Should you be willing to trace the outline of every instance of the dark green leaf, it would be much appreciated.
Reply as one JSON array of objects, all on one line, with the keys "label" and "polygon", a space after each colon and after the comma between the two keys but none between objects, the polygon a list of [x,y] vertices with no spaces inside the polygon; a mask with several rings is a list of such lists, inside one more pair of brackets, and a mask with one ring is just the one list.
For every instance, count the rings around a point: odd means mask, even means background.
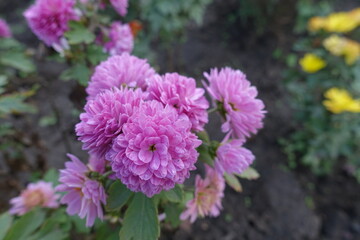
[{"label": "dark green leaf", "polygon": [[179,204],[169,203],[170,204],[166,204],[164,208],[166,216],[166,217],[165,221],[168,222],[175,228],[179,226],[181,224],[180,215],[182,213],[183,209]]},{"label": "dark green leaf", "polygon": [[0,63],[4,65],[9,66],[24,72],[29,73],[34,71],[35,69],[35,67],[31,60],[24,55],[23,53],[19,52],[4,52],[6,53],[1,53],[0,58]]},{"label": "dark green leaf", "polygon": [[87,49],[87,58],[88,58],[92,65],[96,65],[102,61],[106,60],[108,56],[108,54],[104,53],[102,47],[95,45],[90,45]]},{"label": "dark green leaf", "polygon": [[214,160],[210,153],[210,149],[207,145],[203,144],[196,148],[200,155],[199,156],[199,160],[211,166],[215,165],[214,164]]},{"label": "dark green leaf", "polygon": [[45,214],[42,210],[38,209],[36,209],[24,215],[14,223],[8,232],[4,239],[5,240],[28,240],[29,235],[37,229],[43,222],[45,218]]},{"label": "dark green leaf", "polygon": [[24,102],[24,101],[28,95],[27,91],[24,93],[16,93],[12,94],[4,95],[0,97],[0,115],[8,114],[13,113],[35,113],[37,109],[33,106]]},{"label": "dark green leaf", "polygon": [[49,182],[50,182],[54,185],[52,186],[56,186],[60,183],[58,181],[59,175],[59,173],[57,169],[53,168],[52,168],[48,170],[44,176],[44,181]]},{"label": "dark green leaf", "polygon": [[156,240],[160,235],[160,231],[157,210],[154,203],[152,199],[148,198],[142,193],[136,193],[127,210],[125,214],[123,225],[120,231],[120,240]]},{"label": "dark green leaf", "polygon": [[168,201],[173,202],[181,202],[183,198],[183,191],[181,187],[177,184],[174,188],[168,191],[163,191],[163,194]]},{"label": "dark green leaf", "polygon": [[109,195],[107,201],[106,209],[110,211],[113,211],[118,210],[124,206],[133,194],[128,188],[119,181],[116,181],[110,186],[109,191]]},{"label": "dark green leaf", "polygon": [[12,223],[13,219],[12,215],[11,215],[7,212],[6,212],[0,215],[0,240],[3,240],[6,233],[10,227]]},{"label": "dark green leaf", "polygon": [[70,31],[68,31],[64,34],[65,36],[68,40],[70,44],[74,44],[85,43],[89,44],[93,42],[95,39],[95,35],[90,31],[83,25],[79,22],[70,22]]},{"label": "dark green leaf", "polygon": [[60,78],[64,80],[70,80],[74,79],[74,80],[78,81],[78,83],[84,86],[86,86],[88,82],[90,75],[90,70],[86,65],[82,63],[79,63],[66,70],[61,74]]}]

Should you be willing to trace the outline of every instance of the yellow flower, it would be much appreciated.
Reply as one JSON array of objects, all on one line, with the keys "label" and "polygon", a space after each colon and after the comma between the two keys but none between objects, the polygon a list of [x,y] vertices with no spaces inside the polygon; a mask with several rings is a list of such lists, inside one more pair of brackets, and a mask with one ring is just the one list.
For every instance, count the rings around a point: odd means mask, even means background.
[{"label": "yellow flower", "polygon": [[353,21],[359,26],[360,24],[360,8],[357,8],[349,12],[349,14]]},{"label": "yellow flower", "polygon": [[346,42],[345,39],[337,35],[334,34],[324,40],[323,43],[324,47],[332,54],[336,56],[339,56],[343,54]]},{"label": "yellow flower", "polygon": [[352,65],[360,56],[360,45],[358,42],[350,40],[347,40],[344,50],[344,54],[345,60],[348,65]]},{"label": "yellow flower", "polygon": [[309,20],[308,25],[308,30],[312,32],[319,31],[321,29],[323,29],[326,23],[326,18],[320,17],[313,17]]},{"label": "yellow flower", "polygon": [[300,59],[299,63],[304,71],[310,73],[314,73],[322,69],[326,66],[326,62],[324,60],[314,54],[308,53],[301,59]]},{"label": "yellow flower", "polygon": [[323,43],[324,47],[332,54],[336,56],[344,56],[345,60],[348,65],[352,65],[360,56],[360,45],[358,42],[336,35],[331,35],[331,36],[325,39]]},{"label": "yellow flower", "polygon": [[328,99],[323,101],[323,105],[327,108],[326,109],[333,113],[338,114],[346,111],[348,112],[359,113],[360,111],[360,100],[356,99],[357,100],[353,99],[349,92],[347,90],[336,88],[334,87],[327,90],[324,95],[324,97]]},{"label": "yellow flower", "polygon": [[338,12],[340,13],[335,13],[331,14],[328,16],[325,24],[324,29],[329,32],[336,32],[345,33],[354,30],[357,26],[358,24],[352,18],[350,14],[343,12]]}]

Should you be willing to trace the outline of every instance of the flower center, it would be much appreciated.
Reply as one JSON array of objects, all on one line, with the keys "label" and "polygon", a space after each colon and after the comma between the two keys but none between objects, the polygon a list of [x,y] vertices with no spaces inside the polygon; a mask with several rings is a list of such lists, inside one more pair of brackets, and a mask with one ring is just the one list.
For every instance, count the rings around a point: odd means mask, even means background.
[{"label": "flower center", "polygon": [[149,151],[153,152],[157,150],[156,149],[155,144],[154,144],[149,147]]},{"label": "flower center", "polygon": [[38,206],[42,205],[44,201],[44,197],[43,193],[39,190],[34,190],[34,191],[27,193],[24,197],[25,201],[24,202],[26,207],[31,208],[31,207]]}]

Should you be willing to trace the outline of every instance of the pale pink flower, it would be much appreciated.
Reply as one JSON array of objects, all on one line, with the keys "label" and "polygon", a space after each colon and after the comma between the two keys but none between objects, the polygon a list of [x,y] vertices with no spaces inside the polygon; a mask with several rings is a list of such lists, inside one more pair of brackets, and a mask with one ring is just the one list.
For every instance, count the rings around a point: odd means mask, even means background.
[{"label": "pale pink flower", "polygon": [[22,215],[28,212],[37,206],[47,208],[56,208],[59,206],[58,199],[61,196],[57,194],[56,195],[52,183],[41,181],[35,183],[30,183],[25,190],[23,190],[19,196],[11,199],[10,202],[12,206],[9,211],[10,214],[17,215]]},{"label": "pale pink flower", "polygon": [[214,101],[214,107],[216,107],[225,121],[222,125],[222,132],[230,132],[236,138],[244,139],[252,134],[257,133],[258,129],[263,128],[263,119],[266,112],[264,109],[264,102],[256,98],[258,94],[256,87],[251,86],[245,75],[239,70],[234,70],[227,67],[218,71],[218,69],[211,69],[210,73],[204,73],[205,76],[210,84],[203,83]]},{"label": "pale pink flower", "polygon": [[89,94],[88,99],[94,99],[97,94],[105,90],[110,89],[115,87],[119,88],[123,86],[134,87],[138,87],[144,90],[147,88],[146,79],[151,77],[155,75],[155,71],[147,62],[147,60],[138,58],[134,56],[129,55],[128,53],[121,54],[123,55],[110,57],[106,60],[96,67],[94,74],[92,76],[86,91]]},{"label": "pale pink flower", "polygon": [[122,16],[125,16],[127,14],[128,4],[128,0],[110,0],[111,5],[112,5],[117,12]]},{"label": "pale pink flower", "polygon": [[189,218],[191,222],[194,222],[198,216],[202,217],[206,216],[210,216],[215,217],[219,215],[222,208],[221,201],[224,195],[225,183],[224,178],[216,171],[210,167],[206,165],[206,176],[204,180],[198,175],[196,176],[195,183],[195,188],[194,199],[188,201],[186,205],[187,209],[180,215],[180,220],[185,220]]},{"label": "pale pink flower", "polygon": [[255,157],[250,150],[243,147],[244,141],[235,139],[237,140],[231,140],[220,145],[217,150],[216,153],[215,163],[216,169],[220,174],[224,174],[224,172],[231,174],[240,174],[249,167],[250,164],[254,161]]},{"label": "pale pink flower", "polygon": [[180,114],[184,113],[188,116],[192,124],[192,129],[195,131],[204,131],[204,126],[208,121],[208,117],[207,110],[209,106],[208,102],[204,96],[204,89],[200,88],[196,88],[196,81],[192,78],[185,77],[180,75],[176,73],[168,73],[163,76],[156,75],[147,81],[149,86],[147,90],[149,93],[149,99],[153,99],[163,103],[165,105],[167,104],[172,106],[177,109],[178,113]]},{"label": "pale pink flower", "polygon": [[0,38],[8,38],[12,36],[10,29],[8,25],[5,21],[6,20],[0,19]]},{"label": "pale pink flower", "polygon": [[139,107],[134,109],[134,113],[123,126],[122,132],[114,142],[112,148],[106,155],[106,159],[111,161],[112,170],[116,173],[116,177],[120,179],[129,189],[136,192],[141,191],[149,197],[159,193],[163,190],[168,190],[174,187],[176,183],[183,183],[185,179],[190,176],[190,171],[195,169],[195,163],[199,155],[196,149],[201,143],[195,134],[191,133],[191,123],[185,114],[179,115],[175,109],[169,105],[163,106],[160,102],[152,101],[142,102]]},{"label": "pale pink flower", "polygon": [[62,198],[60,202],[67,205],[67,213],[70,215],[78,214],[80,218],[86,218],[86,226],[91,227],[94,223],[96,218],[103,220],[103,210],[102,205],[106,205],[106,195],[105,190],[101,183],[95,180],[88,178],[87,175],[91,170],[74,155],[68,154],[71,161],[65,163],[66,168],[60,171],[60,175],[59,179],[60,185],[56,187],[56,190],[62,192],[67,192]]},{"label": "pale pink flower", "polygon": [[108,37],[109,41],[104,44],[104,47],[106,51],[107,52],[111,55],[120,55],[123,53],[131,53],[133,49],[134,45],[134,37],[130,28],[129,24],[123,24],[120,22],[115,22],[111,24]]},{"label": "pale pink flower", "polygon": [[74,20],[78,20],[79,17],[75,8],[76,0],[36,0],[34,4],[27,9],[24,14],[29,26],[34,33],[41,40],[48,46],[52,46],[58,48],[64,45],[63,35],[69,29],[68,25],[69,21]]}]

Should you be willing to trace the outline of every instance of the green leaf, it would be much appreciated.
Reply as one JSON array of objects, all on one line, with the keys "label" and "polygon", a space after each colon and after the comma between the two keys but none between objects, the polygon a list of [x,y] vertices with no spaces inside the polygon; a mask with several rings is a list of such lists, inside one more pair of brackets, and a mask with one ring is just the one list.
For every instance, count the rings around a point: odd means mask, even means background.
[{"label": "green leaf", "polygon": [[24,101],[29,94],[28,92],[23,92],[25,93],[15,93],[1,96],[0,99],[0,115],[8,114],[13,113],[34,113],[36,112],[36,108],[30,104],[24,103]]},{"label": "green leaf", "polygon": [[57,119],[56,115],[52,113],[52,114],[45,116],[41,118],[40,118],[39,122],[39,126],[43,127],[52,126],[50,125],[55,125],[57,123]]},{"label": "green leaf", "polygon": [[0,240],[3,240],[6,233],[10,227],[12,223],[13,219],[12,215],[11,215],[7,212],[6,212],[0,215]]},{"label": "green leaf", "polygon": [[30,234],[36,230],[43,222],[45,218],[45,214],[42,210],[38,209],[36,209],[24,215],[14,223],[8,232],[9,233],[5,236],[4,240],[27,240]]},{"label": "green leaf", "polygon": [[119,181],[116,181],[110,186],[109,191],[109,195],[107,201],[106,209],[109,211],[113,211],[121,209],[127,202],[129,199],[133,194],[128,188]]},{"label": "green leaf", "polygon": [[92,43],[95,39],[95,35],[84,26],[81,23],[72,21],[69,25],[70,25],[70,31],[68,31],[64,34],[65,36],[68,40],[69,44],[75,44],[84,43],[88,44]]},{"label": "green leaf", "polygon": [[160,231],[157,210],[154,201],[141,193],[136,193],[125,214],[123,225],[120,231],[120,236],[119,234],[121,240],[156,240],[160,235]]},{"label": "green leaf", "polygon": [[210,143],[210,139],[208,133],[205,131],[200,131],[202,132],[198,132],[197,135],[199,138],[201,140],[206,143]]},{"label": "green leaf", "polygon": [[214,166],[214,160],[210,153],[210,149],[207,145],[203,144],[196,148],[200,155],[199,156],[199,160],[200,160],[205,163],[211,166]]},{"label": "green leaf", "polygon": [[73,79],[77,81],[80,85],[85,86],[87,85],[90,75],[90,69],[83,63],[78,63],[66,70],[61,74],[60,78],[63,80],[71,80]]},{"label": "green leaf", "polygon": [[242,192],[242,186],[238,179],[233,175],[231,174],[232,175],[228,174],[225,174],[224,176],[227,184],[231,187],[236,191],[238,192]]},{"label": "green leaf", "polygon": [[99,46],[95,45],[89,45],[87,49],[87,55],[86,55],[89,60],[90,61],[92,65],[96,65],[102,61],[106,60],[108,56],[108,54],[104,53],[103,48]]},{"label": "green leaf", "polygon": [[183,209],[179,204],[171,203],[167,204],[166,204],[164,208],[166,216],[166,217],[165,221],[168,222],[175,228],[179,226],[181,224],[180,215],[182,213]]},{"label": "green leaf", "polygon": [[44,176],[44,181],[49,182],[50,182],[54,185],[52,186],[56,186],[60,183],[58,181],[59,175],[59,173],[57,169],[53,168],[52,168],[48,170]]},{"label": "green leaf", "polygon": [[168,191],[163,191],[163,194],[166,199],[171,202],[181,202],[183,199],[183,191],[181,187],[177,184],[174,188]]},{"label": "green leaf", "polygon": [[10,52],[1,53],[0,58],[0,63],[4,65],[9,66],[24,72],[27,73],[33,72],[35,70],[35,66],[30,59],[26,57],[23,53],[19,52],[14,52],[8,51]]},{"label": "green leaf", "polygon": [[242,178],[250,180],[255,180],[259,178],[260,176],[260,175],[254,168],[250,167],[243,172],[240,174],[236,174],[241,178]]}]

